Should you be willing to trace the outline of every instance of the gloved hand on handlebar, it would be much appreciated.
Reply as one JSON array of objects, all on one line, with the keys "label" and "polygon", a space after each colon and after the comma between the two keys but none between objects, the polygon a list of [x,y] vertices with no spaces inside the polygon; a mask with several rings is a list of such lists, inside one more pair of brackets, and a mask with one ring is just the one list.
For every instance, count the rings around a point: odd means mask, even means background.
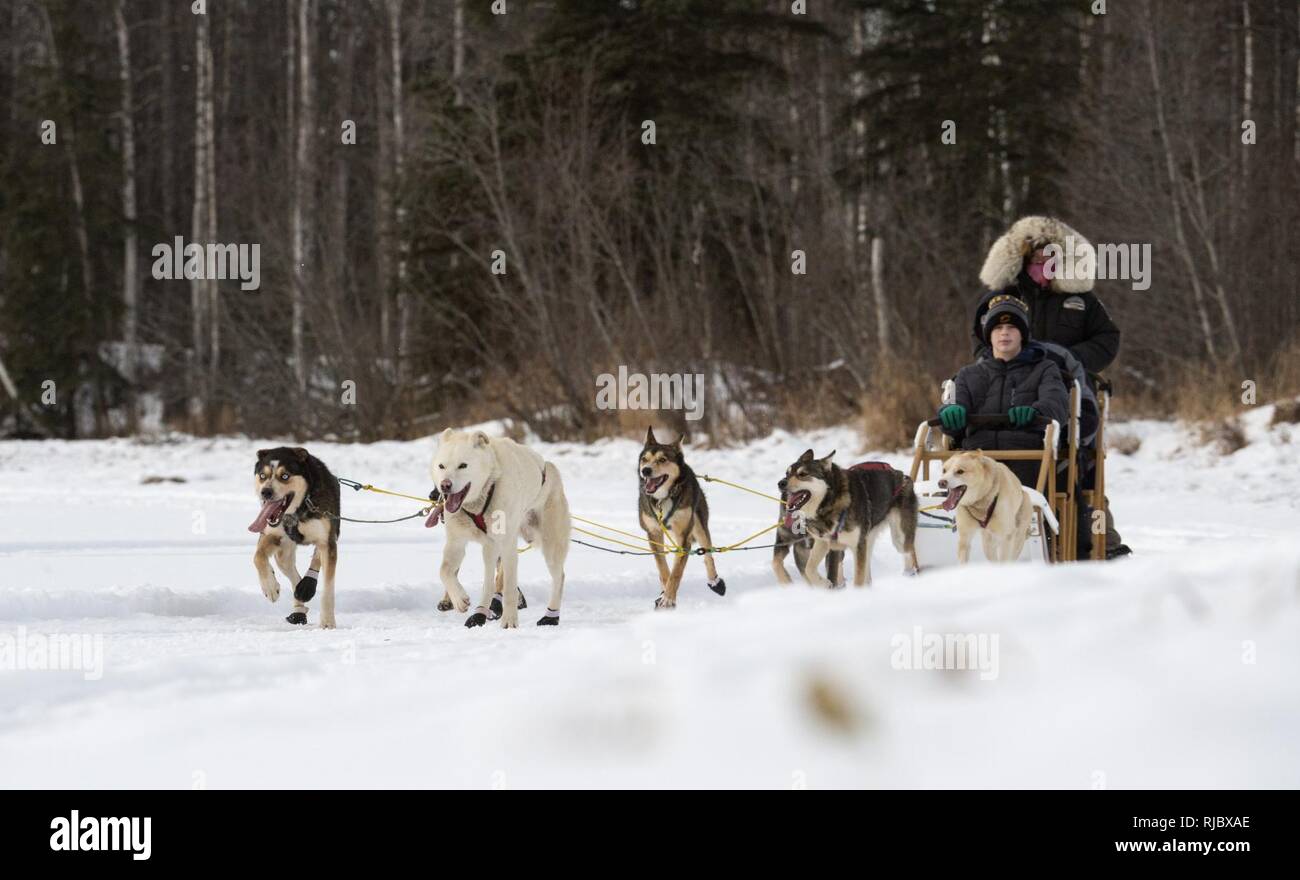
[{"label": "gloved hand on handlebar", "polygon": [[1015,406],[1010,409],[1008,413],[1008,417],[1015,427],[1020,428],[1030,424],[1037,418],[1038,414],[1037,410],[1031,406]]},{"label": "gloved hand on handlebar", "polygon": [[944,430],[951,432],[958,432],[965,428],[967,421],[967,411],[964,406],[957,404],[951,404],[942,408],[939,412],[939,417]]}]

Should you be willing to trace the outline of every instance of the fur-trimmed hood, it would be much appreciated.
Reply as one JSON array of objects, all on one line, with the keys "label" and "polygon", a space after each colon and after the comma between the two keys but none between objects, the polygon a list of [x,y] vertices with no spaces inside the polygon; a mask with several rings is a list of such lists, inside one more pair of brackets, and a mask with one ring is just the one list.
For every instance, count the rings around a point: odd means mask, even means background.
[{"label": "fur-trimmed hood", "polygon": [[[1068,268],[1064,266],[1050,282],[1052,292],[1067,294],[1087,293],[1093,288],[1095,273],[1095,257],[1088,257],[1093,252],[1090,243],[1075,230],[1059,220],[1044,216],[1027,216],[1018,220],[991,246],[980,274],[980,280],[991,290],[999,290],[1014,284],[1024,264],[1024,258],[1037,248],[1053,242],[1062,249]],[[1073,251],[1067,249],[1067,239],[1072,239]]]}]

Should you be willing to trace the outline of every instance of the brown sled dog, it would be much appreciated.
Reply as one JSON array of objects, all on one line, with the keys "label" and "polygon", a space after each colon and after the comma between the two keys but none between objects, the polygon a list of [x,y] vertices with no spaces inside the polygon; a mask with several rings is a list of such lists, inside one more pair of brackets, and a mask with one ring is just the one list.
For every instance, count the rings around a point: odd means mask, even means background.
[{"label": "brown sled dog", "polygon": [[[638,518],[650,541],[658,568],[662,591],[654,604],[657,609],[674,609],[681,579],[689,556],[685,553],[676,554],[671,571],[665,559],[666,546],[689,551],[693,543],[710,549],[713,545],[708,525],[709,513],[706,498],[693,471],[684,461],[681,445],[687,440],[683,435],[671,444],[659,444],[650,427],[638,463]],[[704,553],[704,562],[708,576],[708,586],[719,595],[725,595],[725,581],[718,576],[712,554]]]},{"label": "brown sled dog", "polygon": [[[268,560],[272,557],[293,588],[293,609],[285,621],[299,625],[307,624],[307,603],[315,594],[318,574],[323,573],[323,593],[320,609],[320,626],[327,629],[336,627],[334,581],[339,531],[340,493],[338,481],[324,464],[301,447],[258,450],[254,471],[254,488],[262,507],[248,530],[259,535],[253,562],[264,594],[272,603],[278,600],[280,588]],[[307,576],[299,577],[295,559],[296,549],[301,543],[313,546],[314,552]]]}]

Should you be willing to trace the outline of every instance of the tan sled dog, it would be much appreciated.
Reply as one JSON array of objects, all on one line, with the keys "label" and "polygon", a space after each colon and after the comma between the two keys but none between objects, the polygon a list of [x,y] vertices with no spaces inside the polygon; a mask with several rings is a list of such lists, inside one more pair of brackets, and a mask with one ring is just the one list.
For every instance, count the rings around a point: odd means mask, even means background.
[{"label": "tan sled dog", "polygon": [[1028,535],[1032,512],[1031,505],[1020,481],[1008,467],[986,456],[979,450],[956,455],[945,462],[939,488],[949,490],[942,507],[949,511],[956,510],[955,518],[958,534],[957,558],[960,565],[968,562],[971,542],[976,531],[980,534],[984,555],[991,562],[1015,561],[1019,558]]}]

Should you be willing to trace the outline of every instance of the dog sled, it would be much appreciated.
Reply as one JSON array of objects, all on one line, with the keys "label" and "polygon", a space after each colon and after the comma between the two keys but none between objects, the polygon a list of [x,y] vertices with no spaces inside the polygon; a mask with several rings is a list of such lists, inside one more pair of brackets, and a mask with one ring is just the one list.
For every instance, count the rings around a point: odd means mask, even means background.
[{"label": "dog sled", "polygon": [[[1105,427],[1109,409],[1110,387],[1103,381],[1097,381],[1095,431],[1091,437],[1080,432],[1084,419],[1085,389],[1077,378],[1070,380],[1069,421],[1064,428],[1055,420],[1045,423],[1042,449],[1010,450],[983,450],[984,455],[996,461],[1036,461],[1039,465],[1035,486],[1022,486],[1033,510],[1028,535],[1019,561],[1065,562],[1077,560],[1078,528],[1090,528],[1092,533],[1091,559],[1105,559],[1104,529],[1099,529],[1105,509]],[[916,542],[917,557],[922,568],[957,564],[956,513],[941,507],[948,491],[938,486],[943,462],[965,450],[953,449],[950,437],[939,430],[940,420],[936,418],[920,423],[916,432],[910,473],[920,506]],[[997,428],[1011,426],[1006,416],[971,415],[971,425]],[[955,383],[948,379],[943,386],[941,404],[955,403]],[[1080,499],[1093,510],[1093,523],[1080,523],[1078,515]],[[1080,464],[1086,459],[1093,467],[1092,488],[1085,488],[1085,471]],[[984,559],[980,540],[971,544],[971,561]],[[931,474],[931,464],[936,462],[939,473]]]}]

